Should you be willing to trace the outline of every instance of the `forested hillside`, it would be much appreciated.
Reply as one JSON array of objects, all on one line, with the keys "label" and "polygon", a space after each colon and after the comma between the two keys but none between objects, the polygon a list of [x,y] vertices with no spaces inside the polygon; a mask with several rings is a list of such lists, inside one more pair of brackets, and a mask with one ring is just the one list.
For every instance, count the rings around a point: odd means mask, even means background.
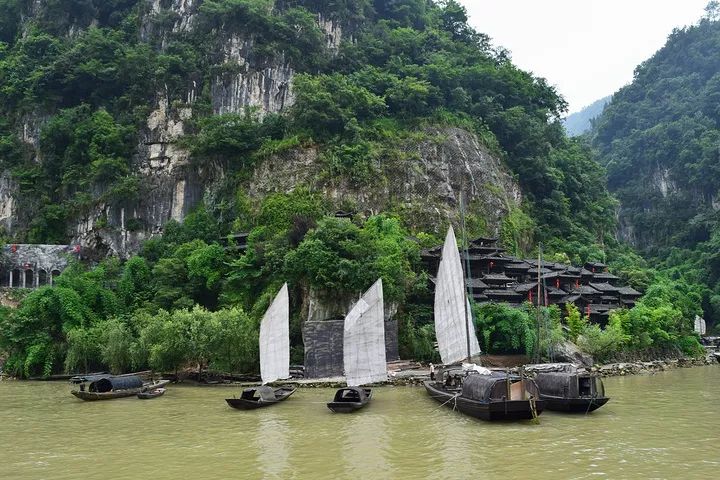
[{"label": "forested hillside", "polygon": [[607,96],[602,98],[583,108],[579,111],[569,115],[567,117],[564,121],[564,124],[567,134],[572,137],[581,135],[591,129],[591,122],[601,114],[611,98],[611,96]]},{"label": "forested hillside", "polygon": [[720,258],[717,253],[720,242],[720,229],[718,211],[720,207],[720,104],[720,28],[716,7],[710,5],[707,16],[696,25],[674,31],[663,48],[636,69],[633,82],[616,93],[595,125],[591,140],[599,152],[599,160],[607,166],[609,186],[621,202],[620,219],[620,236],[657,260],[657,264],[675,277],[703,285],[703,305],[708,318],[720,318]]},{"label": "forested hillside", "polygon": [[[387,301],[397,309],[402,356],[428,359],[433,357],[428,274],[419,263],[419,249],[439,244],[448,222],[457,222],[460,193],[468,200],[468,235],[498,235],[508,251],[524,256],[542,240],[547,254],[563,261],[616,260],[622,277],[643,290],[656,281],[639,258],[614,241],[616,202],[607,191],[604,171],[581,142],[566,138],[559,119],[567,106],[561,96],[542,79],[514,67],[505,51],[468,26],[464,9],[454,1],[174,0],[40,0],[0,0],[0,140],[0,203],[6,238],[15,242],[80,243],[86,256],[100,265],[74,265],[51,287],[32,292],[15,312],[2,311],[0,345],[9,355],[8,369],[26,375],[104,365],[116,371],[139,368],[173,369],[188,363],[228,370],[256,369],[257,320],[283,281],[291,284],[293,361],[302,357],[301,323],[319,306],[340,313],[354,295],[382,276]],[[610,342],[607,355],[625,345],[638,349],[682,346],[691,353],[698,342],[689,334],[687,319],[700,310],[692,297],[679,300],[667,283],[638,316],[624,316],[606,336],[595,328],[595,346]],[[504,336],[531,335],[530,313]],[[627,335],[642,322],[654,327],[638,342]],[[231,235],[249,232],[247,249],[235,248]],[[352,222],[332,215],[339,210],[351,213]]]}]

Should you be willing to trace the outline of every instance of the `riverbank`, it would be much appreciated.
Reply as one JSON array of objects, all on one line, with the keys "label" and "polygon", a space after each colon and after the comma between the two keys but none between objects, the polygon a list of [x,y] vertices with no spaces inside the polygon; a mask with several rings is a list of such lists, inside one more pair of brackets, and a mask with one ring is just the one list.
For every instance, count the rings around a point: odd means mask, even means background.
[{"label": "riverbank", "polygon": [[[584,369],[603,377],[612,377],[634,375],[650,375],[673,369],[712,365],[720,365],[712,353],[702,358],[687,358],[667,359],[648,361],[624,362],[596,365]],[[397,386],[414,385],[421,385],[425,381],[430,379],[430,367],[412,362],[395,362],[389,365],[389,381],[377,385]],[[288,384],[303,388],[340,388],[346,385],[344,377],[331,377],[315,379],[296,378],[283,382],[274,382],[278,384]],[[186,377],[180,376],[179,382],[203,386],[238,387],[257,385],[259,381],[245,381],[231,380],[207,382],[200,382],[190,376]],[[509,367],[508,371],[515,373],[519,372],[519,367]],[[0,380],[13,380],[13,377],[4,376],[0,374]],[[528,371],[542,370],[536,366],[528,367]]]}]

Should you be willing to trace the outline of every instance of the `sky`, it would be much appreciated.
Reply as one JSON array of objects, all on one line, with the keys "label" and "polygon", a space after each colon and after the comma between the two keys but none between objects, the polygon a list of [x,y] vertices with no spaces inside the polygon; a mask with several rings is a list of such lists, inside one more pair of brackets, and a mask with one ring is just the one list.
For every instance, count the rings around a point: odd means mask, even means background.
[{"label": "sky", "polygon": [[674,28],[696,23],[703,14],[708,0],[458,0],[468,11],[469,23],[477,30],[490,36],[495,44],[510,50],[513,62],[520,67],[548,80],[564,97],[569,104],[569,114],[578,111],[596,100],[611,94],[632,80],[634,68],[660,49]]}]

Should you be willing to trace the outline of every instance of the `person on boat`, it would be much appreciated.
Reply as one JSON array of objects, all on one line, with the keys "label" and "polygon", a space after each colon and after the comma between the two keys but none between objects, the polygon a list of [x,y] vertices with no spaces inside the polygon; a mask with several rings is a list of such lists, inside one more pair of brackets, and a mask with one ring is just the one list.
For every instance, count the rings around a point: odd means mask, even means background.
[{"label": "person on boat", "polygon": [[430,372],[430,378],[431,380],[435,380],[435,369],[433,363],[431,363],[429,364]]}]

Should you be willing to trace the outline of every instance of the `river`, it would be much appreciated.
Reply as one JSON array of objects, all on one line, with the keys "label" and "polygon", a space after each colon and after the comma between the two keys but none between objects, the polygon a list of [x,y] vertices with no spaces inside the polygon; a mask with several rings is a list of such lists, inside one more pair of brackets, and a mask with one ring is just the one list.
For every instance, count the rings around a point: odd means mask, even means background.
[{"label": "river", "polygon": [[613,398],[608,405],[589,415],[568,415],[545,411],[538,423],[493,424],[466,417],[432,401],[421,387],[376,387],[373,400],[365,410],[349,415],[333,414],[323,405],[333,394],[333,389],[301,389],[283,404],[257,411],[239,411],[229,408],[222,399],[240,392],[237,387],[203,387],[171,385],[164,397],[144,402],[133,398],[87,403],[71,397],[69,383],[0,381],[0,480],[51,479],[179,479],[184,480],[260,478],[271,479],[402,478],[455,479],[710,478],[720,471],[720,365],[674,370],[653,375],[605,379],[606,391]]}]

